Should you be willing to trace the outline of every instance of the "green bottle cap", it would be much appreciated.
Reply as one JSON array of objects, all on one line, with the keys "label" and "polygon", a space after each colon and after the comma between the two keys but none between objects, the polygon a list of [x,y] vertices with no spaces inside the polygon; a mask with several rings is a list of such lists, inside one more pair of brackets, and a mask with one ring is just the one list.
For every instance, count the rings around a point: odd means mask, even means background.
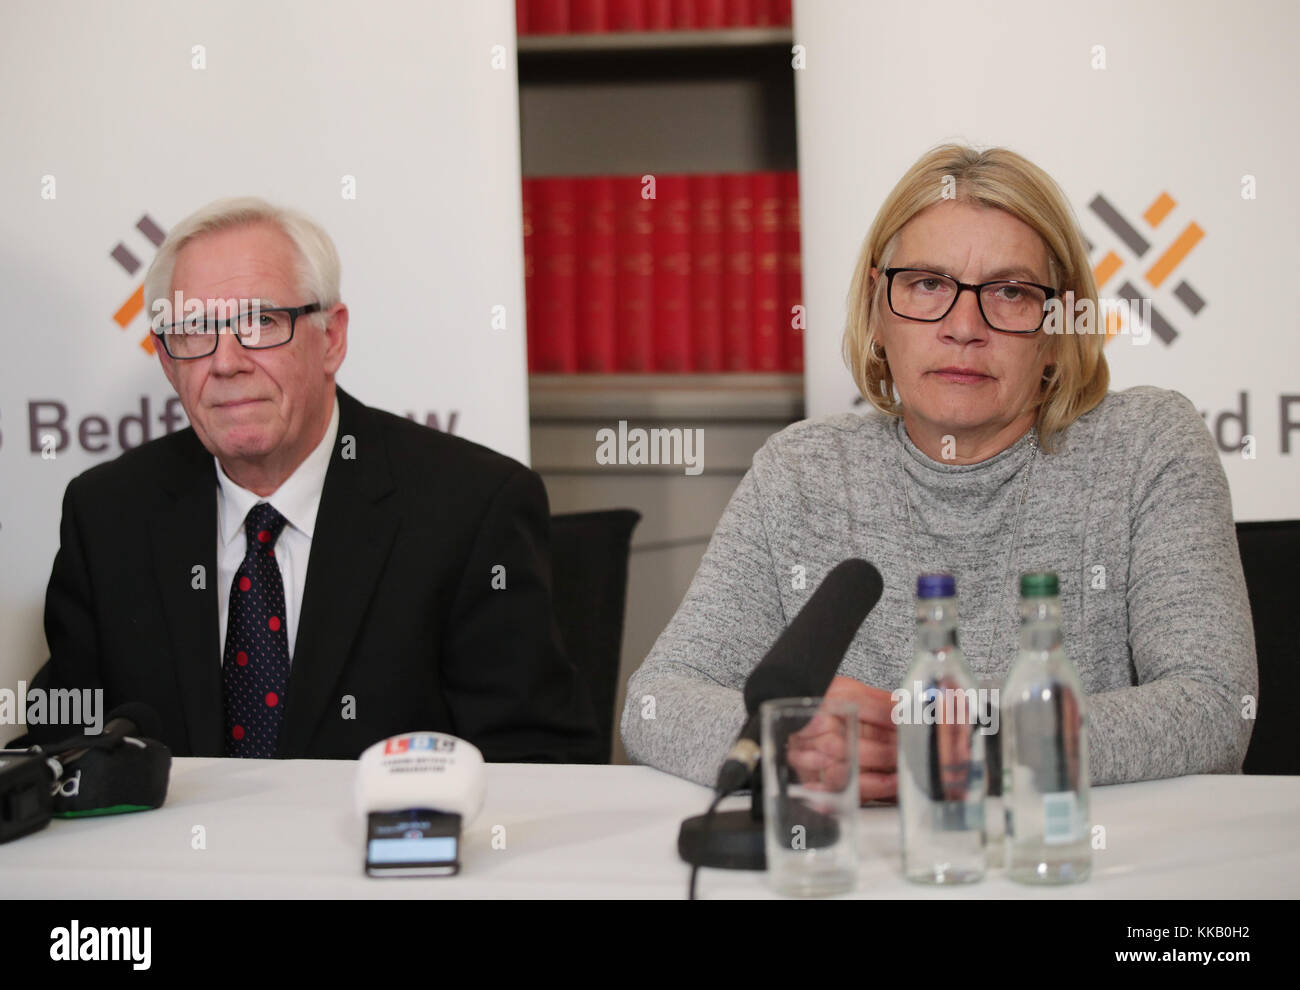
[{"label": "green bottle cap", "polygon": [[1020,594],[1022,598],[1035,597],[1054,597],[1059,595],[1059,584],[1057,574],[1053,572],[1031,572],[1022,574],[1020,584]]}]

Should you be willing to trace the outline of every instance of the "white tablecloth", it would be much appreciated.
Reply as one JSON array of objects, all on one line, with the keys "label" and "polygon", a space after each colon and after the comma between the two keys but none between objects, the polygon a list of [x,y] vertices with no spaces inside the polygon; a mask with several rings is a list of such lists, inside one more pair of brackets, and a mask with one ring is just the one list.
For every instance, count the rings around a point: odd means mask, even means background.
[{"label": "white tablecloth", "polygon": [[[676,836],[681,819],[706,810],[708,790],[646,767],[489,764],[486,805],[464,834],[461,874],[439,879],[372,879],[363,875],[364,825],[353,809],[354,762],[176,759],[166,806],[155,811],[81,820],[56,820],[40,832],[0,846],[0,891],[6,897],[67,898],[431,898],[684,898],[689,870],[676,856]],[[1300,895],[1300,777],[1198,776],[1092,789],[1092,823],[1105,826],[1106,848],[1095,851],[1093,876],[1086,884],[1036,889],[1011,883],[996,867],[983,882],[959,889],[935,889],[911,884],[901,879],[897,807],[877,806],[860,810],[862,864],[856,897],[921,898],[1293,898]],[[697,890],[701,898],[772,897],[762,874],[705,869]],[[494,826],[504,826],[505,849],[493,849]],[[193,848],[199,834],[206,848]]]}]

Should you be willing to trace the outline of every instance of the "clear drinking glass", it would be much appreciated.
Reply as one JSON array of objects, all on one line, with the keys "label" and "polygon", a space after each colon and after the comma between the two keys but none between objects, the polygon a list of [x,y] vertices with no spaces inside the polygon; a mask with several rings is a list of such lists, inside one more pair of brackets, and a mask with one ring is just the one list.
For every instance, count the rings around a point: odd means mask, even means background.
[{"label": "clear drinking glass", "polygon": [[858,870],[856,828],[859,803],[858,766],[858,717],[856,704],[838,699],[792,698],[768,701],[761,705],[763,794],[768,879],[772,887],[780,893],[797,896],[821,896],[849,892],[856,886]]}]

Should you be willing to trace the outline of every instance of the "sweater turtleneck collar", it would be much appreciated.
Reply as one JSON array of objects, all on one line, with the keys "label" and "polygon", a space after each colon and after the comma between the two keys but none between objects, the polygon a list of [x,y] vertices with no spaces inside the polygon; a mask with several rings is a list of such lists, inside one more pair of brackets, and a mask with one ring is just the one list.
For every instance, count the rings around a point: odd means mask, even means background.
[{"label": "sweater turtleneck collar", "polygon": [[914,444],[901,417],[895,422],[894,435],[904,454],[902,461],[905,469],[917,484],[933,490],[960,491],[973,494],[977,491],[994,492],[1016,476],[1033,455],[1038,442],[1036,429],[1032,428],[1009,446],[991,457],[975,463],[961,464],[936,461]]}]

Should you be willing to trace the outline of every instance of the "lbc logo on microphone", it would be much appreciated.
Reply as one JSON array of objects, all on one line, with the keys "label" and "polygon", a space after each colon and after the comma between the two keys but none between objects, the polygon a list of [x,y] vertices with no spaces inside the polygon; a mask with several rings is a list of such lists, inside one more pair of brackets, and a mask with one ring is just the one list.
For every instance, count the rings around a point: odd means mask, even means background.
[{"label": "lbc logo on microphone", "polygon": [[422,751],[439,752],[450,752],[455,749],[455,738],[428,733],[418,733],[395,737],[386,741],[384,753],[388,755]]}]

